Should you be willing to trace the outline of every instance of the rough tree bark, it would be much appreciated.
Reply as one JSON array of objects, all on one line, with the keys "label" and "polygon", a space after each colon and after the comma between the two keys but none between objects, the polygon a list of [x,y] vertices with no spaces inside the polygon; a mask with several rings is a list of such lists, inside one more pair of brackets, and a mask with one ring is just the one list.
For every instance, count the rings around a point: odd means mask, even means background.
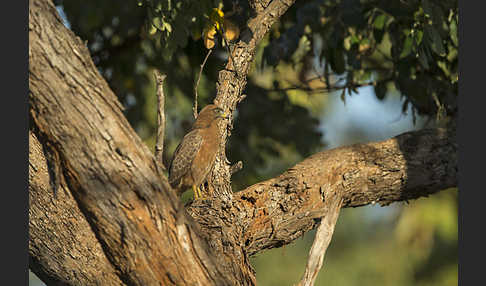
[{"label": "rough tree bark", "polygon": [[[54,153],[53,170],[62,170],[53,176],[64,178],[75,199],[100,243],[108,259],[123,282],[130,285],[179,285],[192,284],[196,285],[229,284],[241,278],[235,273],[224,272],[221,268],[224,264],[200,236],[166,179],[159,176],[153,156],[133,130],[122,113],[121,105],[95,67],[83,42],[64,26],[51,1],[31,0],[29,4],[29,90],[30,114],[34,131],[42,144],[51,146],[49,151]],[[56,279],[68,282],[67,278],[56,277]],[[34,272],[38,272],[37,267],[32,265]]]},{"label": "rough tree bark", "polygon": [[[209,180],[216,189],[217,198],[196,202],[185,209],[164,177],[158,174],[154,157],[129,125],[115,96],[96,69],[83,42],[64,26],[52,3],[47,0],[29,0],[29,101],[30,105],[29,186],[29,253],[31,270],[49,284],[76,285],[256,285],[254,274],[247,257],[260,251],[289,243],[313,228],[327,213],[330,195],[340,197],[345,208],[374,203],[383,204],[420,197],[457,185],[457,147],[453,130],[437,129],[407,133],[386,141],[345,147],[315,154],[279,176],[233,194],[230,185],[231,172],[222,146],[220,156]],[[232,51],[233,59],[219,75],[218,90],[215,103],[234,111],[242,96],[249,67],[257,44],[270,27],[294,1],[275,1],[253,1],[258,13],[248,24],[249,31]],[[222,136],[228,137],[227,126],[221,126]]]},{"label": "rough tree bark", "polygon": [[29,232],[30,236],[29,243],[29,265],[38,267],[34,272],[48,285],[68,284],[93,285],[123,285],[112,264],[110,264],[103,250],[78,206],[65,182],[60,182],[60,188],[54,193],[45,150],[35,134],[30,130],[29,135]]}]

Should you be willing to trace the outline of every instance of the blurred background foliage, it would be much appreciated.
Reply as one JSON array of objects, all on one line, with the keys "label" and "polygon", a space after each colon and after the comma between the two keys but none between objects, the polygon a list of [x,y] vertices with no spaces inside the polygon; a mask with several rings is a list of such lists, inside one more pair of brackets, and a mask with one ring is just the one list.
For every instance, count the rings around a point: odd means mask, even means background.
[{"label": "blurred background foliage", "polygon": [[[248,78],[247,97],[238,107],[232,133],[226,148],[230,162],[243,161],[244,168],[233,176],[233,189],[239,190],[249,185],[276,175],[315,152],[353,143],[381,140],[409,130],[439,125],[457,114],[458,77],[458,3],[452,0],[310,0],[296,2],[266,36],[259,46]],[[193,122],[192,111],[195,84],[201,65],[208,51],[205,45],[207,31],[214,23],[214,8],[220,9],[227,27],[237,28],[241,37],[247,36],[246,22],[254,13],[247,1],[233,0],[224,1],[210,0],[191,1],[151,0],[127,1],[69,1],[55,0],[56,5],[67,26],[86,42],[95,64],[125,107],[125,114],[136,131],[152,150],[155,144],[156,118],[156,101],[153,68],[167,74],[165,85],[167,122],[164,161],[167,166],[174,149]],[[316,285],[457,285],[457,189],[451,189],[430,197],[384,208],[372,206],[343,210]],[[251,260],[256,269],[258,285],[291,285],[298,281],[303,272],[314,233],[310,232],[290,245],[258,254]],[[213,101],[219,71],[226,65],[228,46],[220,35],[216,35],[214,48],[204,68],[198,88],[198,109]]]}]

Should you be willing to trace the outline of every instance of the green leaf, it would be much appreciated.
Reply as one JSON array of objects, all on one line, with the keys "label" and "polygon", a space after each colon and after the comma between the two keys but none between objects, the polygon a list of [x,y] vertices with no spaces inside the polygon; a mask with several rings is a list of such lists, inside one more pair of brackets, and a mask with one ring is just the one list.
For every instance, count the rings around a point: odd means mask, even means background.
[{"label": "green leaf", "polygon": [[404,43],[402,51],[399,57],[400,59],[405,57],[409,55],[411,53],[412,49],[413,38],[409,36],[407,36]]},{"label": "green leaf", "polygon": [[449,62],[453,62],[457,57],[458,52],[456,47],[452,46],[454,45],[449,45],[449,54],[447,55],[447,59]]},{"label": "green leaf", "polygon": [[414,34],[416,46],[420,45],[422,41],[423,37],[423,31],[421,30],[417,30],[415,34]]},{"label": "green leaf", "polygon": [[447,66],[445,62],[442,61],[438,61],[437,64],[444,72],[447,77],[449,77],[450,73],[450,71],[449,71]]},{"label": "green leaf", "polygon": [[452,42],[453,42],[456,47],[458,46],[458,37],[457,28],[457,24],[455,20],[456,19],[452,19],[449,27],[450,31],[450,34]]},{"label": "green leaf", "polygon": [[375,28],[379,30],[382,30],[384,27],[386,20],[386,16],[384,14],[380,14],[382,15],[377,16],[374,21],[373,26]]},{"label": "green leaf", "polygon": [[346,50],[349,50],[351,46],[351,37],[353,36],[350,36],[346,37],[343,41],[343,45]]},{"label": "green leaf", "polygon": [[168,33],[171,33],[172,29],[172,26],[167,22],[163,21],[162,24],[161,30],[167,30]]},{"label": "green leaf", "polygon": [[429,44],[433,52],[440,56],[445,56],[446,52],[442,42],[442,39],[438,31],[432,26],[426,26],[425,28],[425,32],[430,40]]},{"label": "green leaf", "polygon": [[351,44],[358,43],[360,42],[359,37],[358,39],[357,35],[351,35]]},{"label": "green leaf", "polygon": [[161,18],[157,17],[156,17],[152,19],[152,22],[155,27],[159,29],[161,29],[162,23],[162,22]]},{"label": "green leaf", "polygon": [[429,69],[429,66],[427,56],[423,47],[419,49],[418,54],[419,61],[422,67],[427,70]]}]

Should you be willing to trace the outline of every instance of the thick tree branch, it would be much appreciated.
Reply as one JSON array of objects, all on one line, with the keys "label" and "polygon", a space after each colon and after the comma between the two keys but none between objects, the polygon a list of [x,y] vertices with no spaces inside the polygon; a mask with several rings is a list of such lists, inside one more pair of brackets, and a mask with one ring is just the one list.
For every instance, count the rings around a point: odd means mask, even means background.
[{"label": "thick tree branch", "polygon": [[50,176],[43,146],[33,132],[29,131],[29,138],[29,263],[30,269],[48,285],[68,285],[74,283],[81,285],[124,285],[117,275],[113,266],[108,260],[102,248],[80,210],[70,191],[62,179],[60,185],[60,189],[55,199],[52,180]]},{"label": "thick tree branch", "polygon": [[[212,285],[233,284],[232,274],[220,270],[228,262],[222,261],[210,250],[197,232],[190,218],[186,217],[183,207],[164,177],[159,177],[154,157],[133,130],[121,112],[122,108],[117,99],[92,62],[87,49],[80,39],[64,27],[51,1],[31,0],[29,6],[29,91],[30,114],[37,133],[51,143],[59,154],[61,168],[67,184],[100,243],[108,259],[123,282],[135,285]],[[32,242],[40,241],[35,237],[31,237]]]},{"label": "thick tree branch", "polygon": [[[342,199],[344,207],[354,207],[378,203],[384,206],[394,202],[416,199],[457,185],[457,145],[455,135],[455,128],[447,129],[440,128],[409,132],[385,141],[353,145],[317,153],[296,165],[277,177],[256,184],[234,194],[231,207],[217,200],[190,206],[189,212],[205,229],[217,229],[221,227],[222,233],[215,231],[207,231],[209,238],[216,242],[218,238],[231,239],[241,248],[241,252],[253,255],[265,249],[277,247],[287,244],[300,237],[306,232],[317,227],[319,220],[329,215],[325,206],[326,198],[336,195]],[[227,233],[230,228],[234,233]],[[214,243],[212,247],[220,247]],[[227,226],[231,221],[231,228]]]},{"label": "thick tree branch", "polygon": [[317,219],[328,215],[324,205],[327,197],[335,194],[343,199],[343,207],[354,207],[378,203],[382,205],[419,198],[457,185],[457,144],[455,138],[455,129],[446,129],[438,128],[405,133],[389,140],[365,144],[358,144],[317,153],[289,169],[280,176],[257,184],[234,194],[234,215],[239,217],[247,252],[251,255],[264,249],[282,246],[301,236],[306,232],[316,227]]},{"label": "thick tree branch", "polygon": [[[250,2],[255,5],[262,8],[258,12],[255,17],[249,20],[247,24],[247,29],[242,32],[239,41],[235,44],[231,50],[231,57],[224,70],[220,71],[218,76],[217,93],[214,103],[233,112],[242,98],[242,92],[246,86],[249,69],[254,57],[258,43],[262,40],[265,34],[269,31],[271,27],[287,10],[296,0],[289,0],[261,1],[255,0]],[[220,199],[230,202],[232,197],[232,193],[230,181],[231,174],[224,150],[228,129],[226,124],[220,127],[221,133],[224,139],[220,149],[220,154],[217,159],[213,171],[210,176],[209,181],[215,188],[215,194]],[[231,115],[230,123],[233,119]]]}]

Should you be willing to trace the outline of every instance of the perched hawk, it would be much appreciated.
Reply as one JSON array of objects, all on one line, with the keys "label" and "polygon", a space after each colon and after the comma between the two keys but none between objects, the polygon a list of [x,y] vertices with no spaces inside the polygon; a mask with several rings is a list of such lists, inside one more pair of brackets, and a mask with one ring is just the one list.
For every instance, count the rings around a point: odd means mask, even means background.
[{"label": "perched hawk", "polygon": [[178,195],[182,194],[188,187],[192,187],[195,199],[201,199],[202,195],[199,187],[204,181],[211,169],[216,157],[221,140],[219,135],[218,124],[220,120],[228,118],[229,113],[225,112],[220,108],[212,104],[206,106],[202,109],[192,127],[190,132],[186,134],[176,149],[169,167],[169,182],[172,187],[177,190]]}]

